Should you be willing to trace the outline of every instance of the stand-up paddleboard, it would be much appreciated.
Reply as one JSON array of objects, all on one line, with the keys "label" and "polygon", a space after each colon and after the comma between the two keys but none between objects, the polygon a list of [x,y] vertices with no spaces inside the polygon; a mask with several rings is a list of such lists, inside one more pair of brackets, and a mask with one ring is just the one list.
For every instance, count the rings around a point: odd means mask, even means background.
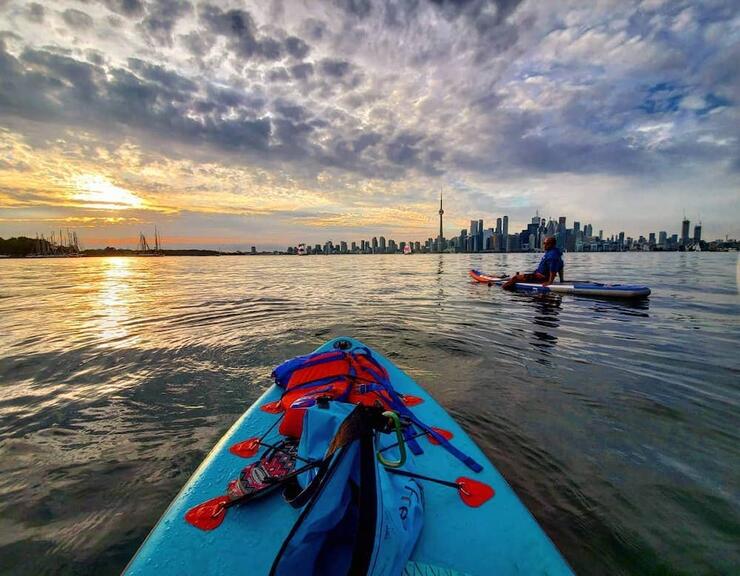
[{"label": "stand-up paddleboard", "polygon": [[[651,292],[649,287],[640,285],[618,284],[609,284],[586,281],[577,281],[573,282],[555,282],[546,287],[536,283],[515,283],[515,290],[542,293],[556,293],[609,298],[643,298],[649,296]],[[508,281],[507,277],[489,275],[475,269],[470,269],[469,274],[474,281],[491,285],[501,285]]]},{"label": "stand-up paddleboard", "polygon": [[[455,576],[532,574],[558,576],[574,574],[554,545],[500,474],[463,430],[427,392],[386,358],[353,339],[339,337],[324,344],[316,352],[367,350],[387,372],[390,383],[418,419],[445,432],[444,436],[455,448],[480,464],[483,468],[477,473],[428,435],[417,439],[424,452],[414,457],[413,472],[420,477],[454,480],[469,477],[492,488],[487,500],[472,506],[463,504],[456,490],[437,483],[420,480],[424,490],[424,520],[420,535],[403,573],[420,576],[436,574]],[[245,459],[236,455],[246,439],[262,436],[280,417],[269,410],[281,397],[282,389],[274,384],[233,426],[217,444],[167,509],[124,572],[127,576],[214,575],[240,574],[267,575],[282,545],[302,511],[287,504],[278,491],[230,509],[216,530],[198,529],[185,520],[186,512],[224,492],[227,482],[245,467]],[[280,438],[276,430],[262,440],[269,446]],[[249,445],[247,451],[254,461],[260,457],[255,447]]]}]

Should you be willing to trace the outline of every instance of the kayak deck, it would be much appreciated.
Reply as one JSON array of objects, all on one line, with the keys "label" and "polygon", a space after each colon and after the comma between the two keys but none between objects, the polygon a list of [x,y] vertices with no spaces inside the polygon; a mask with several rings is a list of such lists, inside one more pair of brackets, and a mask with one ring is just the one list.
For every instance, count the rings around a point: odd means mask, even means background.
[{"label": "kayak deck", "polygon": [[[476,474],[441,447],[431,444],[427,438],[418,438],[425,453],[414,458],[414,470],[419,474],[450,480],[466,476],[490,485],[495,491],[495,496],[478,509],[465,506],[454,489],[423,481],[425,500],[424,526],[406,570],[410,574],[432,574],[445,573],[466,575],[511,574],[531,574],[564,575],[573,573],[562,556],[500,474],[463,430],[427,392],[385,357],[373,351],[374,358],[387,369],[394,388],[400,393],[418,396],[424,401],[411,409],[424,423],[449,430],[453,435],[451,443],[483,465],[483,471]],[[231,509],[220,527],[210,532],[201,531],[186,523],[183,516],[191,507],[224,493],[226,485],[249,462],[230,453],[228,449],[233,444],[263,433],[278,417],[260,410],[260,406],[279,399],[281,391],[274,384],[232,427],[216,445],[171,504],[124,572],[128,575],[235,574],[268,574],[274,558],[300,512],[285,503],[279,494],[273,494]],[[353,349],[365,346],[352,338],[338,338],[325,343],[317,351],[330,351],[338,340],[347,341]],[[276,432],[265,439],[277,438]]]},{"label": "kayak deck", "polygon": [[[588,281],[574,281],[570,282],[555,282],[546,287],[538,283],[515,283],[515,290],[542,293],[558,293],[609,298],[643,298],[648,296],[652,293],[649,287],[641,285],[617,284],[610,284]],[[501,286],[507,281],[508,277],[489,275],[474,269],[468,273],[475,282]]]}]

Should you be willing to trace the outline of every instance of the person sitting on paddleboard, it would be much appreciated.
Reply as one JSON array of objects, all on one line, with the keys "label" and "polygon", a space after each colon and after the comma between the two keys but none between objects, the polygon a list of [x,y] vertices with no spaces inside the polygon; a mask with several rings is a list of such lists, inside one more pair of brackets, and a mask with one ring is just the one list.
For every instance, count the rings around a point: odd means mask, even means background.
[{"label": "person sitting on paddleboard", "polygon": [[544,243],[545,253],[540,262],[538,267],[535,272],[526,274],[518,273],[513,276],[502,285],[502,289],[513,290],[516,283],[523,282],[542,283],[543,286],[549,286],[555,279],[558,274],[562,275],[564,265],[561,251],[556,245],[556,239],[551,236],[545,239]]}]

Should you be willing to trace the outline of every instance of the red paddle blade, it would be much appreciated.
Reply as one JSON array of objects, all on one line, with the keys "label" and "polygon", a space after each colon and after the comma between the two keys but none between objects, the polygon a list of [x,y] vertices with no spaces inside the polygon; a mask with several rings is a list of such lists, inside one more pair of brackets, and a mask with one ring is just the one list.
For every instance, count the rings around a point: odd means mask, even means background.
[{"label": "red paddle blade", "polygon": [[495,492],[491,486],[466,477],[459,477],[456,481],[458,488],[458,492],[463,502],[470,507],[479,507],[494,496]]},{"label": "red paddle blade", "polygon": [[283,408],[281,405],[280,399],[276,401],[265,404],[260,407],[262,411],[272,414],[278,414],[283,412]]},{"label": "red paddle blade", "polygon": [[[447,430],[441,428],[435,427],[431,428],[440,435],[447,440],[451,440],[453,437],[453,433]],[[439,441],[431,435],[428,435],[429,442],[435,445],[439,445]]]},{"label": "red paddle blade", "polygon": [[250,458],[257,454],[260,445],[259,438],[255,437],[232,445],[229,449],[230,452],[235,455],[244,458]]},{"label": "red paddle blade", "polygon": [[185,519],[188,523],[197,528],[206,531],[212,530],[218,527],[222,522],[226,513],[226,505],[229,501],[228,496],[219,496],[203,503],[189,510],[185,515]]},{"label": "red paddle blade", "polygon": [[405,405],[411,407],[416,406],[423,403],[423,399],[417,396],[409,395],[403,395],[402,400]]}]

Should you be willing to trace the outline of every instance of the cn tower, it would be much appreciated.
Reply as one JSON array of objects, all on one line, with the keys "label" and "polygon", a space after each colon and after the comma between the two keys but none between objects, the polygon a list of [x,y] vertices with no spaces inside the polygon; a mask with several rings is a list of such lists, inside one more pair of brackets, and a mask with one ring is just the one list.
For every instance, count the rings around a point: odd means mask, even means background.
[{"label": "cn tower", "polygon": [[442,193],[440,190],[440,207],[438,212],[439,216],[439,228],[438,245],[438,249],[441,253],[444,247],[443,246],[444,241],[443,232],[443,215],[444,213],[442,201]]}]

